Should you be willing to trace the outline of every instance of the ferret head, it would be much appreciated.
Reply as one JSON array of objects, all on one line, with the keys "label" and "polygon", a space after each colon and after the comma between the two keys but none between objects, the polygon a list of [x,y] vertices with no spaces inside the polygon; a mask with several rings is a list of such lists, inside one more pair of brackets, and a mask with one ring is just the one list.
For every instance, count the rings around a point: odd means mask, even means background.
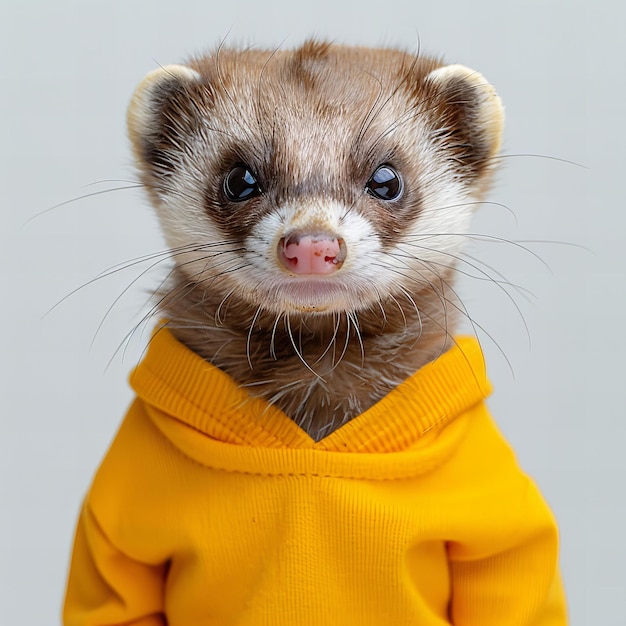
[{"label": "ferret head", "polygon": [[296,51],[221,50],[183,65],[164,66],[149,74],[134,93],[128,113],[129,133],[138,164],[178,268],[190,282],[221,298],[233,295],[254,307],[274,313],[335,313],[379,307],[386,301],[410,298],[433,285],[454,263],[474,207],[488,185],[501,137],[503,110],[495,91],[480,74],[460,65],[443,66],[438,61],[391,50],[374,50],[308,42]]}]

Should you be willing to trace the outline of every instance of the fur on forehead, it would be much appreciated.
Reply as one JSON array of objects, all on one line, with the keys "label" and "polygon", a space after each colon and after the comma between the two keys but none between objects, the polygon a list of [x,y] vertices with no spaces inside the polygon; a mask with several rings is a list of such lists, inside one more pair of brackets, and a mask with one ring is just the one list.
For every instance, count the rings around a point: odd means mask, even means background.
[{"label": "fur on forehead", "polygon": [[[295,184],[311,175],[311,168],[336,167],[348,154],[359,158],[365,169],[400,149],[412,150],[421,138],[454,152],[449,161],[458,163],[458,175],[473,183],[488,172],[490,160],[499,148],[503,116],[500,99],[481,75],[460,65],[444,66],[436,59],[413,56],[397,50],[346,47],[311,40],[296,50],[221,49],[211,54],[191,59],[186,65],[165,66],[150,73],[135,92],[128,113],[129,133],[139,165],[150,173],[165,174],[176,162],[180,140],[203,129],[221,157],[228,148],[261,169],[279,149],[283,161],[288,162]],[[416,137],[415,127],[424,126],[429,137]],[[321,148],[334,148],[320,161]]]}]

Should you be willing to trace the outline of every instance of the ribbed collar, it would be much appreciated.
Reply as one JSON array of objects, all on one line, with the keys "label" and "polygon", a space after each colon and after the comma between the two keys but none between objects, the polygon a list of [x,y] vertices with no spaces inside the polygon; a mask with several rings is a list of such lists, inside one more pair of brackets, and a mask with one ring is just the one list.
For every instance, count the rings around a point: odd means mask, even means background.
[{"label": "ribbed collar", "polygon": [[176,340],[167,328],[161,327],[154,332],[145,357],[129,378],[132,386],[143,402],[214,441],[259,449],[317,450],[330,452],[375,454],[401,452],[415,447],[427,434],[444,427],[465,411],[482,401],[490,393],[490,386],[486,378],[484,361],[478,342],[472,338],[458,338],[454,347],[401,384],[375,405],[317,443],[281,411],[262,400],[252,398],[226,374],[205,361]]}]

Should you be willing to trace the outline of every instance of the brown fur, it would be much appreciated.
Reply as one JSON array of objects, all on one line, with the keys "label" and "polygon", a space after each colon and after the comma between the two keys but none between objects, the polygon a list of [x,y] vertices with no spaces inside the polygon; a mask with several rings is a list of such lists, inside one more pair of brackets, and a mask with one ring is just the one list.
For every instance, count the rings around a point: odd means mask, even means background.
[{"label": "brown fur", "polygon": [[[463,309],[453,290],[454,256],[443,252],[445,264],[422,260],[418,249],[426,244],[417,235],[426,206],[430,212],[455,209],[431,204],[452,185],[463,198],[478,199],[486,188],[499,142],[501,112],[490,87],[461,70],[439,79],[439,61],[390,50],[348,48],[312,41],[295,51],[223,50],[189,61],[193,79],[173,69],[139,87],[129,114],[130,134],[144,181],[172,247],[198,245],[173,254],[176,266],[161,294],[160,307],[176,337],[201,356],[221,368],[252,393],[275,403],[316,439],[322,438],[375,403],[405,378],[450,347],[457,314]],[[284,304],[282,286],[267,286],[262,276],[254,289],[239,285],[236,274],[253,272],[258,251],[260,268],[280,276],[270,244],[249,244],[263,222],[284,206],[315,228],[315,219],[297,215],[319,202],[346,206],[345,215],[361,216],[374,229],[381,272],[388,270],[386,258],[396,264],[386,285],[369,284],[344,286],[336,303],[323,301],[323,306]],[[242,161],[256,174],[262,193],[246,202],[231,203],[223,194],[222,181],[229,168]],[[375,168],[387,162],[403,174],[406,191],[392,203],[381,202],[363,191]],[[203,231],[212,233],[211,246],[204,242]]]}]

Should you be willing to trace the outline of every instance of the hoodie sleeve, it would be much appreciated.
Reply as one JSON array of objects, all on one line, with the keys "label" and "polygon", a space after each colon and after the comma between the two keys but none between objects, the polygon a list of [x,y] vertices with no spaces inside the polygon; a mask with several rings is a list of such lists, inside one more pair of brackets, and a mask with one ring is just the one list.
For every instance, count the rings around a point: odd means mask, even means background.
[{"label": "hoodie sleeve", "polygon": [[459,559],[451,548],[450,565],[452,587],[451,618],[454,626],[500,626],[504,624],[530,626],[566,626],[567,620],[564,595],[558,569],[558,544],[556,528],[549,514],[540,520],[540,504],[537,500],[521,523],[523,527],[512,533],[510,544],[495,553],[471,555],[471,550]]},{"label": "hoodie sleeve", "polygon": [[105,535],[89,507],[86,503],[80,515],[75,537],[74,548],[63,613],[64,626],[165,626],[166,622],[163,616],[163,586],[165,578],[165,565],[149,565],[135,561],[117,549]]},{"label": "hoodie sleeve", "polygon": [[461,504],[464,526],[457,540],[448,544],[448,552],[451,580],[450,618],[455,626],[567,626],[566,604],[558,568],[558,531],[554,517],[535,484],[519,467],[513,453],[486,411],[476,419],[460,454],[465,482],[464,489],[469,499]]}]

